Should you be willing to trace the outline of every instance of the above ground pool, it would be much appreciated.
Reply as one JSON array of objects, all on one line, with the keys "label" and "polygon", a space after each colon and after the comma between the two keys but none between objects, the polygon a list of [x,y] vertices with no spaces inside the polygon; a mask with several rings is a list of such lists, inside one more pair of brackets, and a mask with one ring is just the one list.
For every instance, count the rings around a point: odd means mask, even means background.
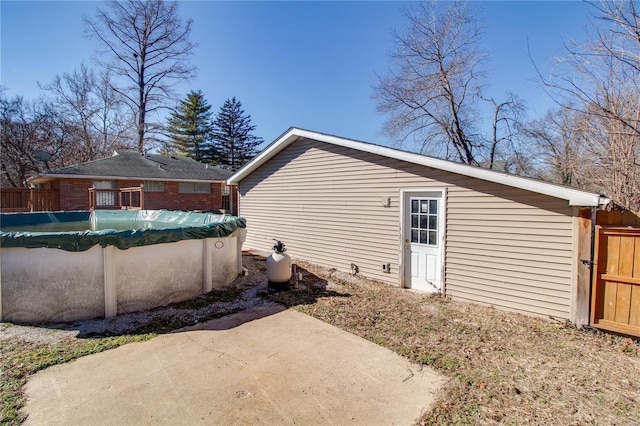
[{"label": "above ground pool", "polygon": [[228,215],[174,211],[152,211],[148,210],[126,211],[99,210],[94,211],[18,213],[0,214],[1,249],[0,290],[0,320],[24,323],[67,321],[110,316],[150,308],[188,299],[229,284],[242,271],[241,248],[245,233],[245,219]]}]

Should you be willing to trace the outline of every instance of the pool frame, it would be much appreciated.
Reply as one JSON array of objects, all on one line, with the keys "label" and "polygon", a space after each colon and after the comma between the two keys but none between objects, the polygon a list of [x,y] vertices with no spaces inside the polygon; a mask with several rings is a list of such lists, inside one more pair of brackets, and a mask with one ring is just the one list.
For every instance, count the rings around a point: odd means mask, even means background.
[{"label": "pool frame", "polygon": [[[102,232],[106,240],[97,242],[84,250],[73,251],[45,246],[30,248],[28,235],[17,239],[28,242],[26,247],[5,247],[5,237],[16,237],[15,233],[2,233],[3,245],[0,250],[0,320],[21,323],[61,322],[102,317],[110,317],[120,314],[149,309],[175,302],[186,300],[230,284],[242,271],[241,247],[246,234],[244,219],[226,216],[220,226],[212,222],[197,227],[187,226],[189,215],[203,215],[199,213],[173,212],[182,218],[182,227],[170,228],[164,236],[159,229],[148,230],[71,233],[57,233],[62,238],[67,234],[81,234],[91,240]],[[138,244],[137,238],[145,236],[149,237],[146,244]],[[117,248],[115,241],[125,241],[126,248]],[[215,219],[199,216],[200,222]],[[142,211],[144,215],[154,215],[153,211]],[[183,233],[181,239],[173,241],[176,235]]]}]

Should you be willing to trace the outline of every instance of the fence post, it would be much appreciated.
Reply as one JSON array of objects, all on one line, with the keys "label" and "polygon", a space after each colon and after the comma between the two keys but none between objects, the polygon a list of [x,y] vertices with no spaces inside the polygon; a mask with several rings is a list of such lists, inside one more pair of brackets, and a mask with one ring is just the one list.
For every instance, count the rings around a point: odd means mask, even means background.
[{"label": "fence post", "polygon": [[[30,187],[28,194],[28,200],[23,200],[24,204],[30,212],[33,212],[34,210],[33,200],[34,196],[34,189]],[[23,193],[23,197],[24,195],[26,198],[27,193]]]},{"label": "fence post", "polygon": [[590,208],[579,208],[577,215],[576,232],[576,250],[575,261],[577,270],[575,274],[576,283],[572,306],[573,310],[572,321],[579,327],[589,324],[590,288],[591,289],[591,268],[592,257],[591,253],[592,241],[592,213]]}]

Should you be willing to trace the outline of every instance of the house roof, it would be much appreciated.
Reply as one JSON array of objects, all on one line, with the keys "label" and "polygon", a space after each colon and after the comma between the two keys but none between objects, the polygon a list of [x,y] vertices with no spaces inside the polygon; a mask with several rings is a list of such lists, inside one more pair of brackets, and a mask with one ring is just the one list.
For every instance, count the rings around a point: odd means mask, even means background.
[{"label": "house roof", "polygon": [[254,171],[285,148],[300,138],[309,139],[379,155],[454,173],[550,196],[568,201],[570,205],[579,206],[596,206],[608,203],[610,199],[599,194],[538,180],[454,162],[409,152],[331,135],[292,127],[262,151],[251,161],[226,180],[228,184],[237,184]]},{"label": "house roof", "polygon": [[118,151],[111,157],[92,161],[50,171],[36,176],[30,179],[30,183],[40,183],[59,178],[124,179],[142,179],[164,181],[223,181],[230,176],[232,172],[216,166],[210,166],[185,157],[172,157],[155,154],[148,154],[144,155],[130,151]]}]

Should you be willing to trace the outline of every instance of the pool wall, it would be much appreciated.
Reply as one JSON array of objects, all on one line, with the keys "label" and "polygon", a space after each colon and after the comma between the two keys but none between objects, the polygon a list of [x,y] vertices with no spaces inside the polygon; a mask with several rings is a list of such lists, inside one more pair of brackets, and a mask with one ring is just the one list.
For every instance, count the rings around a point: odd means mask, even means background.
[{"label": "pool wall", "polygon": [[245,229],[239,227],[226,236],[198,239],[188,239],[175,242],[137,246],[122,250],[112,245],[95,245],[84,251],[70,251],[54,248],[46,248],[0,247],[0,320],[23,323],[70,321],[100,317],[110,317],[115,315],[147,309],[189,299],[229,284],[242,272],[241,246],[246,234]]}]

